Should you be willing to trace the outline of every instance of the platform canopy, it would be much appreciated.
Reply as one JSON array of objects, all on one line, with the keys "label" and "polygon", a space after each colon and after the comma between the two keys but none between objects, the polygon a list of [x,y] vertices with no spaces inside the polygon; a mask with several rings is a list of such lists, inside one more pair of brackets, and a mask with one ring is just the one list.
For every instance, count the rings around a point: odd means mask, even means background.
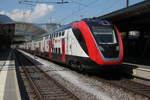
[{"label": "platform canopy", "polygon": [[18,22],[14,22],[15,26],[15,35],[19,35],[17,34],[21,35],[22,33],[22,35],[26,34],[31,35],[39,35],[43,34],[47,32],[44,28],[45,27],[39,27],[41,26],[32,23]]},{"label": "platform canopy", "polygon": [[7,37],[13,41],[13,43],[17,43],[30,40],[33,36],[37,36],[43,34],[47,32],[46,28],[45,27],[47,26],[32,23],[22,22],[13,21],[12,19],[5,15],[0,15],[0,35],[5,37],[5,38]]},{"label": "platform canopy", "polygon": [[143,30],[146,29],[150,29],[148,28],[150,24],[150,2],[149,0],[145,0],[145,1],[132,5],[126,8],[121,9],[105,15],[97,17],[95,18],[101,19],[105,19],[109,21],[110,21],[115,24],[122,30],[130,30],[135,28],[140,29],[142,28]]}]

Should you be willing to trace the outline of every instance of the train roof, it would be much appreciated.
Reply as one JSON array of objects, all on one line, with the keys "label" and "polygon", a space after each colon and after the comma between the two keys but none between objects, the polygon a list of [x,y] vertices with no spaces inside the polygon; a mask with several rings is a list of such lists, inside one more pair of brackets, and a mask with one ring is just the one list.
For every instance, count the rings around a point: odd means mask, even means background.
[{"label": "train roof", "polygon": [[105,26],[110,26],[112,24],[110,22],[106,20],[102,20],[101,18],[101,20],[97,19],[84,19],[81,21],[85,21],[87,24],[92,25],[90,24],[94,25]]},{"label": "train roof", "polygon": [[[103,26],[107,25],[111,25],[111,23],[109,21],[105,20],[101,20],[95,19],[97,20],[89,19],[82,19],[84,20],[80,20],[86,22],[88,24],[99,25],[103,25]],[[71,28],[72,24],[77,22],[81,22],[79,21],[75,21],[71,23],[66,25],[63,25],[59,28],[54,31],[54,34],[58,32],[63,31],[66,29]]]}]

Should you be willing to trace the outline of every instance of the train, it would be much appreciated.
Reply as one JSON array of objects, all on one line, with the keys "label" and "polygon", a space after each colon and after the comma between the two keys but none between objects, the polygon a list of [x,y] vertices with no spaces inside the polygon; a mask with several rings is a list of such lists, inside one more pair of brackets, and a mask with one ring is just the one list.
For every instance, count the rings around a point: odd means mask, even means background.
[{"label": "train", "polygon": [[36,55],[44,57],[49,59],[49,60],[68,65],[75,68],[79,69],[79,70],[96,68],[101,67],[105,67],[109,68],[110,66],[114,66],[119,65],[122,63],[123,59],[123,46],[122,39],[121,35],[116,26],[112,24],[106,20],[83,20],[74,22],[59,28],[50,33],[41,36],[31,41],[29,41],[19,45],[19,49],[22,49],[28,52],[33,53]]}]

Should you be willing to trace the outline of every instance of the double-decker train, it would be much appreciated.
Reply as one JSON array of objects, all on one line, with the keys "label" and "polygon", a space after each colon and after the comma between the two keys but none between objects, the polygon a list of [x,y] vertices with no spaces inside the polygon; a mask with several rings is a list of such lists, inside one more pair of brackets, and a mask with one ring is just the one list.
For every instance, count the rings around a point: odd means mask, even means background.
[{"label": "double-decker train", "polygon": [[117,28],[116,27],[105,20],[81,20],[83,21],[78,21],[62,27],[58,29],[51,33],[42,36],[34,40],[19,45],[19,48],[35,54],[39,56],[42,56],[47,58],[53,61],[65,64],[81,69],[88,68],[103,67],[107,67],[121,64],[123,59],[123,45],[121,36]]}]

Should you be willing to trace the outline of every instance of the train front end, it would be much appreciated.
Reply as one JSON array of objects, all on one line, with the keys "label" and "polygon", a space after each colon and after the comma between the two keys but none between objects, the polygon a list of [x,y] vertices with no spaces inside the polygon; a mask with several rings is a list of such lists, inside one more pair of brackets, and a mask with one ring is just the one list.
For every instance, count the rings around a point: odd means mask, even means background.
[{"label": "train front end", "polygon": [[123,45],[121,36],[119,32],[115,26],[111,25],[108,21],[104,20],[99,21],[95,20],[94,21],[89,20],[91,21],[81,21],[77,24],[79,25],[74,25],[77,27],[81,30],[82,34],[83,35],[87,45],[89,58],[96,63],[103,66],[114,65],[118,65],[122,63],[123,59]]}]

